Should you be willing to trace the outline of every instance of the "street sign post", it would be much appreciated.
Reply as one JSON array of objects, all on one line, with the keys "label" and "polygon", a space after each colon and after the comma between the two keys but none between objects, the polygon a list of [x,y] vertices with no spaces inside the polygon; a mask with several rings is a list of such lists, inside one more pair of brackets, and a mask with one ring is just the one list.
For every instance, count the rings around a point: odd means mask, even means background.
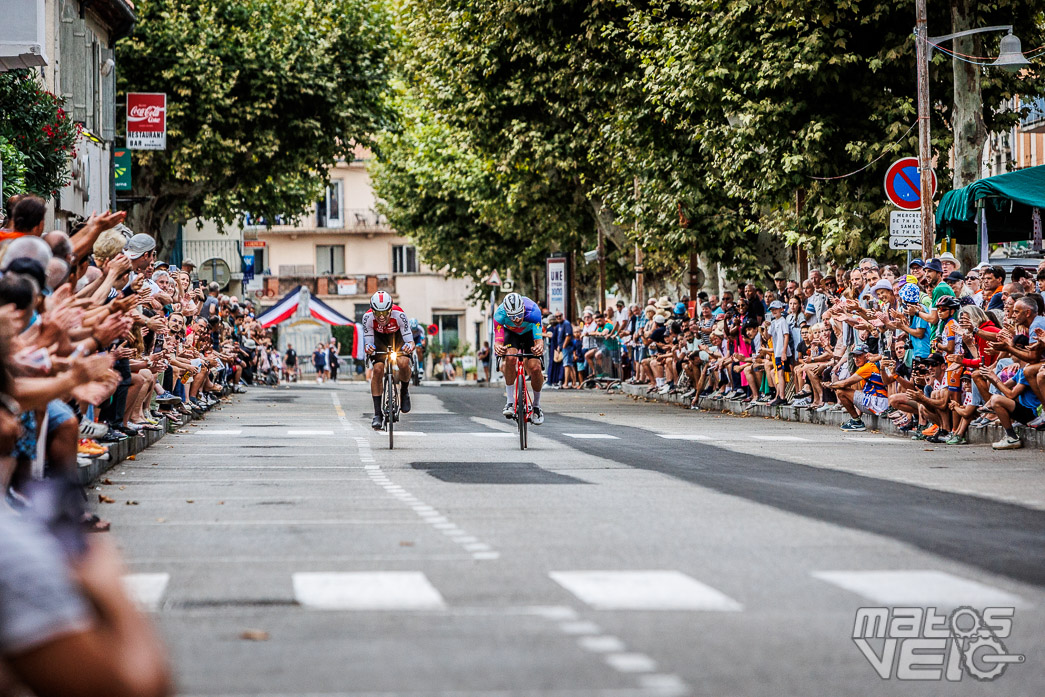
[{"label": "street sign post", "polygon": [[921,222],[920,211],[916,210],[890,211],[890,249],[899,250],[908,250],[921,248]]},{"label": "street sign post", "polygon": [[[886,195],[890,202],[902,210],[913,211],[921,210],[921,193],[920,176],[917,158],[907,157],[893,163],[888,169],[885,176],[884,186]],[[937,187],[936,173],[932,172],[932,188],[928,198],[932,199],[935,195]]]}]

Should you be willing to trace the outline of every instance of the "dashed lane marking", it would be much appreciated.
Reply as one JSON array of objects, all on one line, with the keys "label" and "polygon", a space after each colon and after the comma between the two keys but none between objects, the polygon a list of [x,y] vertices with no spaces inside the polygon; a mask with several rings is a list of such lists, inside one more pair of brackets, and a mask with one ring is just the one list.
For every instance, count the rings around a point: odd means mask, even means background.
[{"label": "dashed lane marking", "polygon": [[600,433],[563,433],[563,435],[571,438],[580,439],[619,439],[618,437],[613,435]]},{"label": "dashed lane marking", "polygon": [[333,435],[333,430],[288,430],[287,435],[313,436],[316,435]]},{"label": "dashed lane marking", "polygon": [[700,441],[705,441],[710,440],[710,437],[705,435],[691,434],[656,434],[661,438],[671,440]]},{"label": "dashed lane marking", "polygon": [[196,432],[197,435],[240,435],[243,431],[239,429],[202,429]]},{"label": "dashed lane marking", "polygon": [[810,439],[796,436],[774,435],[751,435],[750,437],[757,440],[769,441],[792,442],[808,442]]}]

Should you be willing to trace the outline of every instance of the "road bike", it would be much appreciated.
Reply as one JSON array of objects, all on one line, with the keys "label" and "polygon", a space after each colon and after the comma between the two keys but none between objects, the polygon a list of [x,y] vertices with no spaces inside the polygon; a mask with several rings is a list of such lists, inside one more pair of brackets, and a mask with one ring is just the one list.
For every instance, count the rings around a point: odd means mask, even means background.
[{"label": "road bike", "polygon": [[524,363],[527,359],[534,358],[540,359],[542,356],[530,353],[514,353],[503,356],[502,361],[510,356],[516,358],[515,400],[515,408],[513,416],[518,425],[520,441],[520,449],[524,450],[528,448],[527,435],[527,425],[533,412],[533,408],[529,398],[529,394],[526,388],[526,375]]},{"label": "road bike", "polygon": [[375,352],[374,359],[383,354],[384,368],[381,407],[384,421],[384,425],[389,437],[389,450],[394,448],[394,425],[398,420],[400,412],[400,400],[395,378],[398,370],[397,352],[394,347],[382,352]]},{"label": "road bike", "polygon": [[419,352],[419,349],[415,347],[415,351],[412,356],[412,372],[412,381],[414,386],[420,386],[424,373],[424,356],[423,352]]}]

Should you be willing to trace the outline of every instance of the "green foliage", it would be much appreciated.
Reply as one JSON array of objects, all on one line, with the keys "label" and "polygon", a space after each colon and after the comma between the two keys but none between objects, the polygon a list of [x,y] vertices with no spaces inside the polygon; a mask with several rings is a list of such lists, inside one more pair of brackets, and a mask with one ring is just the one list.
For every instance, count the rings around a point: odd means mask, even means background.
[{"label": "green foliage", "polygon": [[139,20],[133,37],[117,44],[120,73],[119,91],[167,92],[167,151],[136,151],[134,195],[150,197],[149,204],[134,212],[135,223],[157,234],[166,222],[198,217],[228,225],[246,213],[267,220],[297,217],[319,197],[327,181],[329,168],[339,157],[350,157],[355,144],[369,144],[371,134],[387,127],[392,113],[386,108],[387,56],[393,45],[389,17],[380,0],[144,0],[137,5]]},{"label": "green foliage", "polygon": [[[19,188],[47,199],[56,195],[69,181],[70,159],[76,157],[76,145],[80,135],[80,126],[72,122],[62,107],[62,99],[43,89],[32,70],[17,70],[0,73],[0,135],[18,154],[9,154],[11,149],[5,149],[5,201],[8,194],[7,177],[13,176],[13,182],[22,181]],[[13,171],[11,175],[7,175],[8,157]]]},{"label": "green foliage", "polygon": [[341,343],[341,354],[350,354],[353,346],[354,325],[345,325],[343,326],[332,326],[331,331],[333,337]]},{"label": "green foliage", "polygon": [[[766,271],[789,246],[803,245],[814,255],[844,262],[868,254],[887,257],[887,205],[881,175],[893,159],[916,153],[914,6],[910,0],[787,0],[763,4],[748,0],[612,0],[601,2],[525,0],[400,0],[395,20],[401,36],[398,65],[405,84],[396,106],[405,114],[402,130],[383,137],[375,180],[396,228],[413,236],[425,255],[464,274],[512,263],[531,270],[547,251],[592,249],[596,222],[608,235],[610,283],[630,277],[634,242],[645,251],[647,272],[679,273],[678,255],[695,251],[743,276]],[[952,58],[937,52],[930,67],[933,145],[941,189],[949,180],[953,91]],[[1045,44],[1045,23],[1040,5],[1026,0],[993,0],[973,7],[972,27],[1012,23],[1028,48]],[[1033,75],[983,71],[984,120],[990,130],[1008,129],[1020,114],[999,107],[1014,95],[1037,96],[1045,87]],[[951,32],[951,6],[935,3],[928,20],[933,34]],[[1000,34],[976,39],[976,55],[996,53]],[[589,282],[593,267],[577,267]]]},{"label": "green foliage", "polygon": [[26,169],[24,156],[4,137],[0,135],[0,163],[2,163],[3,187],[0,193],[0,207],[4,206],[11,196],[25,193],[25,179]]}]

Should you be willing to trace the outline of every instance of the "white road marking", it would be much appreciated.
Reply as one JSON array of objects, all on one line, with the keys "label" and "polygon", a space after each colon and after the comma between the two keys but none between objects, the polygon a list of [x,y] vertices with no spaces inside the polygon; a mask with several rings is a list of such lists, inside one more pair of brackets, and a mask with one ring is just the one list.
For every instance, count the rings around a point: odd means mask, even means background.
[{"label": "white road marking", "polygon": [[710,440],[709,436],[694,434],[656,434],[661,438],[671,440],[702,441]]},{"label": "white road marking", "polygon": [[810,439],[795,436],[773,435],[751,435],[750,437],[757,440],[770,441],[802,442],[808,442]]},{"label": "white road marking", "polygon": [[657,663],[650,657],[640,653],[612,653],[605,656],[605,662],[619,672],[628,673],[652,672],[657,670]]},{"label": "white road marking", "polygon": [[468,432],[460,434],[450,434],[453,435],[459,435],[476,437],[499,438],[511,438],[515,436],[515,434],[510,432],[491,431],[487,432]]},{"label": "white road marking", "polygon": [[168,585],[170,577],[169,573],[134,573],[123,575],[123,582],[126,590],[139,607],[145,610],[157,610]]},{"label": "white road marking", "polygon": [[303,606],[315,609],[336,610],[386,610],[441,609],[446,606],[443,598],[422,572],[385,572],[293,573],[293,587],[296,600]]},{"label": "white road marking", "polygon": [[286,435],[300,435],[304,436],[317,435],[333,435],[333,430],[288,430]]},{"label": "white road marking", "polygon": [[238,429],[202,429],[196,432],[196,434],[201,435],[238,435],[242,433],[242,430]]},{"label": "white road marking", "polygon": [[424,432],[416,431],[401,431],[397,429],[393,432],[396,437],[402,436],[411,437],[418,437],[428,435]]},{"label": "white road marking", "polygon": [[567,621],[560,623],[559,628],[564,634],[575,635],[583,635],[588,634],[592,635],[601,633],[601,628],[596,623],[588,621]]},{"label": "white road marking", "polygon": [[618,637],[610,635],[599,635],[595,636],[585,636],[578,640],[578,644],[583,648],[594,653],[616,653],[623,652],[627,649],[624,644]]},{"label": "white road marking", "polygon": [[500,557],[500,553],[495,551],[488,551],[486,552],[476,552],[472,554],[472,558],[476,560],[495,560]]},{"label": "white road marking", "polygon": [[662,697],[667,697],[670,695],[675,695],[680,696],[689,694],[689,689],[685,682],[677,675],[669,674],[653,674],[639,677],[639,684],[643,688]]},{"label": "white road marking", "polygon": [[949,607],[968,605],[975,607],[1024,605],[1025,601],[1020,597],[997,588],[945,572],[928,570],[879,570],[875,571],[831,571],[813,572],[813,576],[884,605],[933,605]]},{"label": "white road marking", "polygon": [[577,439],[619,439],[618,437],[609,434],[595,433],[563,433],[563,435],[569,437]]},{"label": "white road marking", "polygon": [[742,609],[741,605],[719,591],[677,571],[665,570],[644,570],[640,571],[574,571],[550,572],[550,577],[584,602],[597,609],[618,610],[687,610],[738,611]]}]

